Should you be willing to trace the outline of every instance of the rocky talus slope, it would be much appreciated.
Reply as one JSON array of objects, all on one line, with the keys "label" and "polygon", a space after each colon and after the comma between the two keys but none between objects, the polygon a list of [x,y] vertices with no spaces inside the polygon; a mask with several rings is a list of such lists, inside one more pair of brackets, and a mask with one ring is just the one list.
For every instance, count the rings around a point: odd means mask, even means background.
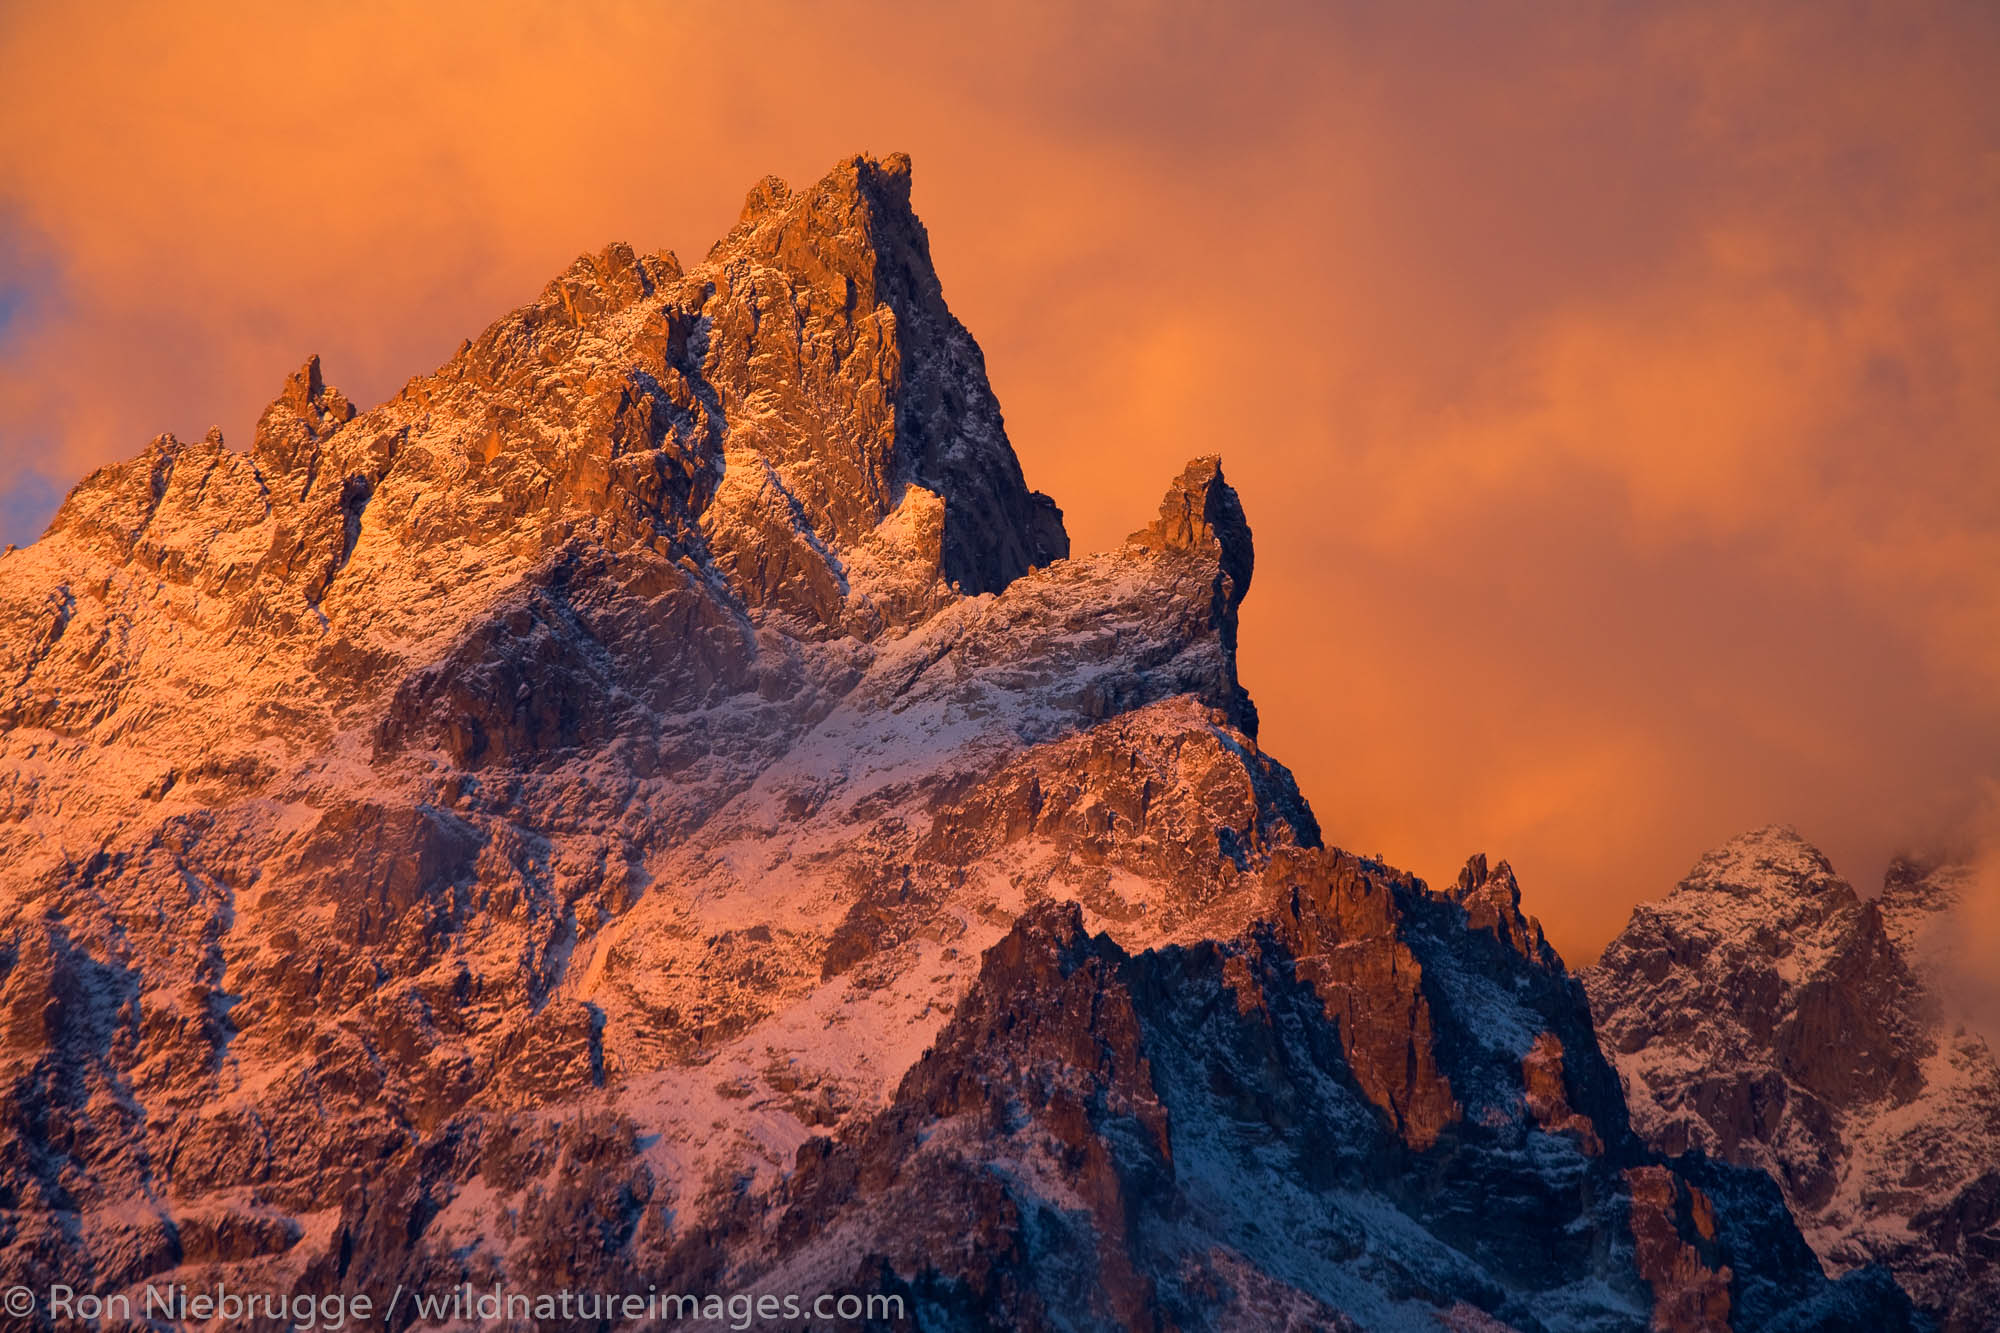
[{"label": "rocky talus slope", "polygon": [[1709,853],[1670,896],[1640,907],[1598,965],[1584,974],[1606,1051],[1620,1070],[1636,1130],[1662,1152],[1692,1149],[1767,1171],[1778,1181],[1808,1241],[1834,1273],[1871,1263],[1885,1265],[1949,1333],[1991,1333],[2000,1327],[2000,1067],[1986,1041],[1955,1019],[1940,981],[1951,946],[1951,915],[1970,872],[1963,866],[1902,860],[1891,865],[1881,896],[1864,900],[1813,847],[1788,828],[1766,828]]},{"label": "rocky talus slope", "polygon": [[1215,458],[1194,461],[1121,548],[1072,558],[1056,507],[1025,486],[973,341],[946,309],[902,160],[857,158],[800,192],[768,179],[701,265],[615,246],[587,258],[387,403],[359,413],[308,362],[264,415],[249,452],[168,438],[79,484],[42,540],[0,562],[0,1280],[107,1291],[166,1281],[315,1293],[460,1283],[690,1292],[891,1292],[907,1301],[897,1329],[1900,1329],[1909,1306],[1878,1269],[1827,1280],[1763,1174],[1646,1149],[1595,1041],[1582,988],[1542,941],[1506,868],[1476,860],[1447,892],[1328,846],[1285,769],[1264,754],[1236,668],[1236,618],[1254,569],[1250,527]]}]

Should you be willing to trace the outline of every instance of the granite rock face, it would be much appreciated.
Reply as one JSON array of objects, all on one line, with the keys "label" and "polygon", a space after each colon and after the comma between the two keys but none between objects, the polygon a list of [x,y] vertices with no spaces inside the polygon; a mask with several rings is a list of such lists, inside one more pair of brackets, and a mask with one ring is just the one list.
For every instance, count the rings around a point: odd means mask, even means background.
[{"label": "granite rock face", "polygon": [[1706,1161],[1668,1162],[1635,1139],[1578,986],[1521,911],[1511,873],[1475,862],[1452,894],[1331,848],[1287,771],[1263,752],[1236,668],[1236,621],[1254,561],[1242,504],[1212,457],[1171,480],[1157,518],[1114,552],[1071,558],[1056,507],[1024,484],[974,343],[945,306],[901,158],[847,160],[807,191],[761,182],[736,228],[697,266],[608,246],[382,405],[358,413],[308,360],[262,417],[250,452],[165,438],[78,485],[41,541],[0,561],[0,1280],[110,1292],[164,1281],[314,1293],[395,1287],[896,1293],[918,1328],[1897,1328],[1909,1308],[1872,1270],[1827,1282],[1762,1176]]},{"label": "granite rock face", "polygon": [[2000,1068],[1983,1038],[1953,1020],[1937,980],[1953,911],[1970,871],[1964,866],[1901,860],[1891,866],[1881,896],[1865,900],[1793,830],[1773,827],[1748,834],[1706,855],[1671,896],[1641,907],[1586,980],[1606,1051],[1620,1070],[1636,1129],[1664,1153],[1700,1152],[1767,1171],[1779,1184],[1805,1235],[1831,1272],[1883,1264],[1947,1330],[1987,1333],[2000,1326]]}]

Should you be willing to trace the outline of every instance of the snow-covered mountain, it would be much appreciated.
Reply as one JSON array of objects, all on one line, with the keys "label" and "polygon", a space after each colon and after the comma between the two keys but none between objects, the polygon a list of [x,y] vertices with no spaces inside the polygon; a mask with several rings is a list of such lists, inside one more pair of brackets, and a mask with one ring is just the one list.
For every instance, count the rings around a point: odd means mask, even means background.
[{"label": "snow-covered mountain", "polygon": [[1941,982],[1951,946],[1953,913],[1971,871],[1949,863],[1894,862],[1879,897],[1865,900],[1792,829],[1771,827],[1743,836],[1704,857],[1671,896],[1640,907],[1598,965],[1584,974],[1605,1049],[1619,1068],[1636,1129],[1663,1153],[1693,1149],[1768,1171],[1779,1182],[1806,1238],[1832,1272],[1881,1263],[1952,1333],[1991,1333],[2000,1327],[2000,1067],[1984,1039],[1955,1020]]},{"label": "snow-covered mountain", "polygon": [[1635,1139],[1576,982],[1523,915],[1511,872],[1477,857],[1447,893],[1328,846],[1286,769],[1266,755],[1236,669],[1236,616],[1254,569],[1250,525],[1216,458],[1193,461],[1118,550],[1072,558],[1056,506],[1024,485],[974,343],[945,307],[902,158],[852,158],[803,192],[767,179],[703,264],[606,248],[381,406],[358,414],[309,361],[264,415],[249,452],[167,438],[82,482],[39,542],[0,561],[0,1281],[112,1291],[164,1280],[313,1293],[390,1287],[897,1293],[911,1328],[1868,1329],[1905,1327],[1910,1308],[1879,1269],[1827,1281],[1763,1175],[1696,1159],[1671,1163]]}]

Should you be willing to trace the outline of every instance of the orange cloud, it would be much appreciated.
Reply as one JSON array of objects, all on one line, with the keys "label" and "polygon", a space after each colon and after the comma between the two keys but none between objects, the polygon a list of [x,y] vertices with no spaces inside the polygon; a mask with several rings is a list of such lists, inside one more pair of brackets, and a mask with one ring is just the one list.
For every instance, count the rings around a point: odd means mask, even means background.
[{"label": "orange cloud", "polygon": [[1501,14],[1482,7],[1273,5],[1242,13],[1193,4],[911,9],[870,5],[355,5],[312,11],[229,5],[10,7],[0,18],[0,443],[0,490],[129,454],[162,428],[194,435],[218,421],[234,441],[309,350],[357,401],[384,397],[583,252],[614,237],[698,255],[765,171],[806,179],[851,151],[907,149],[949,300],[981,340],[1030,481],[1058,497],[1080,548],[1116,542],[1187,456],[1222,451],[1258,534],[1258,581],[1244,612],[1245,667],[1272,751],[1295,766],[1332,837],[1444,878],[1475,848],[1511,857],[1560,948],[1579,960],[1714,841],[1774,819],[1796,823],[1862,882],[1935,811],[1996,773],[2000,660],[2000,390],[2000,117],[2000,22],[1983,6],[1652,6]]}]

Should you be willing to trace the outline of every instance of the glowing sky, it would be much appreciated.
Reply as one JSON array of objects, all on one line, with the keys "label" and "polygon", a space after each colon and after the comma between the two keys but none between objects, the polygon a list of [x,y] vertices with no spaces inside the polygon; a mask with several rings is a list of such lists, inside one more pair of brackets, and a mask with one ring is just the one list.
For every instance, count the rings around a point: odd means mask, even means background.
[{"label": "glowing sky", "polygon": [[257,411],[310,350],[350,397],[372,403],[609,238],[698,258],[767,171],[805,182],[849,152],[907,150],[949,301],[980,340],[1030,482],[1058,498],[1079,549],[1108,546],[1145,519],[1169,476],[1192,454],[1221,452],[1258,536],[1242,658],[1270,751],[1295,767],[1332,840],[1445,879],[1473,849],[1511,858],[1559,947],[1578,962],[1712,843],[1762,822],[1792,822],[1864,882],[1896,845],[1933,838],[1983,799],[2000,757],[2000,84],[2000,10],[1990,5],[1608,6],[755,6],[31,6],[0,6],[0,540],[28,541],[75,477],[167,430],[247,441]]}]

